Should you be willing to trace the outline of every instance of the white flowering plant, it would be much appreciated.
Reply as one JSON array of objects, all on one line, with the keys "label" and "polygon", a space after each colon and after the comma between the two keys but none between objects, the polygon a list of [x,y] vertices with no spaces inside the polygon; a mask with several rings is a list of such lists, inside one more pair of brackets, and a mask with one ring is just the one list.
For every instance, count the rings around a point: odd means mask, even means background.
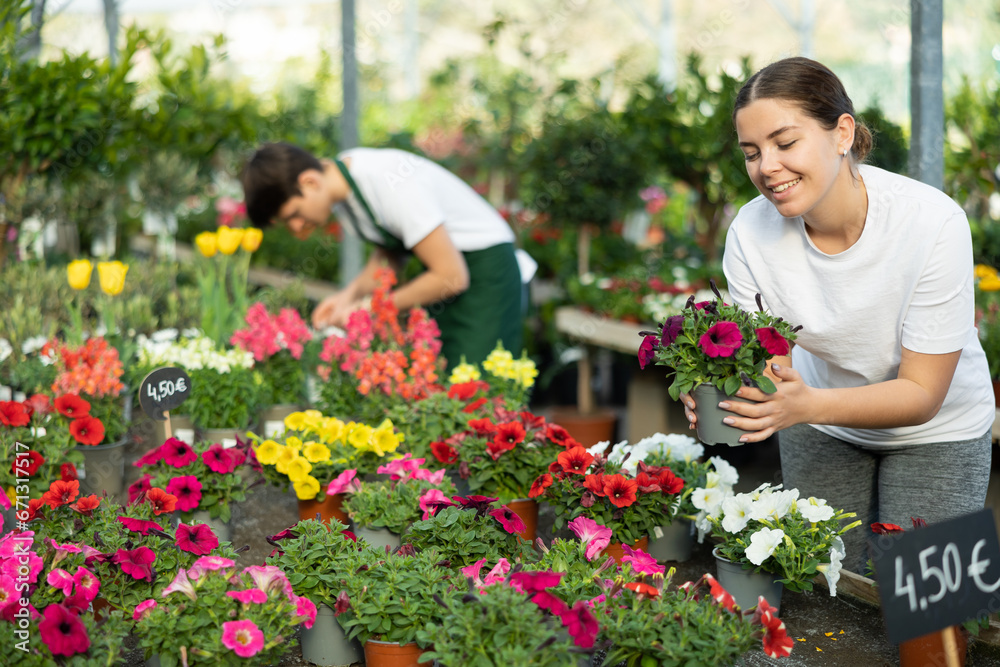
[{"label": "white flowering plant", "polygon": [[764,483],[751,493],[722,493],[720,488],[695,490],[695,502],[703,507],[713,537],[720,541],[715,551],[718,555],[755,572],[763,571],[775,575],[790,591],[811,591],[813,578],[821,572],[826,578],[831,596],[835,596],[845,551],[842,534],[862,524],[861,520],[845,523],[856,514],[838,510],[828,505],[825,500],[812,497],[800,499],[798,489],[784,489]]},{"label": "white flowering plant", "polygon": [[204,428],[228,428],[241,429],[250,426],[251,418],[256,414],[262,387],[262,378],[254,370],[254,358],[251,352],[236,348],[221,348],[205,335],[197,334],[174,341],[141,338],[139,342],[138,364],[144,374],[160,366],[176,366],[184,369],[191,378],[191,393],[178,411],[189,415],[197,426]]}]

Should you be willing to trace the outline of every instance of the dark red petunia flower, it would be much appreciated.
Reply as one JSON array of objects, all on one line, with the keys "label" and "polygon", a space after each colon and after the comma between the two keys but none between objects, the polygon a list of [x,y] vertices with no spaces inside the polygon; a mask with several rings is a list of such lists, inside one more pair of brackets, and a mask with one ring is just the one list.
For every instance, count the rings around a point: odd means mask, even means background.
[{"label": "dark red petunia flower", "polygon": [[79,482],[76,480],[65,482],[61,480],[57,480],[52,483],[47,491],[42,496],[42,501],[49,506],[54,509],[62,505],[68,504],[74,501],[79,494]]},{"label": "dark red petunia flower", "polygon": [[176,438],[169,438],[162,446],[163,459],[166,464],[175,467],[183,467],[198,460],[198,454],[186,443]]},{"label": "dark red petunia flower", "polygon": [[116,518],[127,530],[139,533],[145,536],[153,529],[161,531],[164,529],[157,522],[122,516]]},{"label": "dark red petunia flower", "polygon": [[45,458],[38,452],[30,449],[27,453],[17,452],[11,466],[11,470],[15,477],[32,477],[45,462]]},{"label": "dark red petunia flower", "polygon": [[680,492],[684,487],[684,480],[674,474],[670,468],[662,468],[658,474],[658,482],[663,492],[669,495],[674,495]]},{"label": "dark red petunia flower", "polygon": [[576,447],[559,453],[557,459],[558,462],[566,473],[585,475],[587,468],[594,462],[594,457],[584,447]]},{"label": "dark red petunia flower", "polygon": [[39,622],[38,627],[42,640],[53,656],[71,656],[84,653],[88,650],[91,644],[84,622],[65,605],[57,603],[53,603],[46,607],[43,613],[43,619]]},{"label": "dark red petunia flower", "polygon": [[449,398],[467,401],[473,397],[477,392],[484,388],[488,389],[489,385],[480,381],[469,381],[452,385],[446,394]]},{"label": "dark red petunia flower", "polygon": [[660,339],[660,345],[666,347],[672,344],[683,330],[684,319],[683,315],[676,315],[667,318],[662,327]]},{"label": "dark red petunia flower", "polygon": [[541,475],[533,482],[529,492],[529,498],[535,498],[544,494],[546,488],[550,487],[553,483],[553,478],[551,474],[546,473]]},{"label": "dark red petunia flower", "polygon": [[130,575],[137,580],[153,581],[152,564],[156,558],[155,554],[150,548],[142,546],[131,550],[119,549],[112,558],[112,562],[119,564],[123,572]]},{"label": "dark red petunia flower", "polygon": [[498,500],[498,497],[493,497],[478,495],[460,496],[456,495],[451,498],[465,509],[474,509],[480,516],[484,516],[492,503]]},{"label": "dark red petunia flower", "polygon": [[603,479],[604,487],[604,492],[609,501],[617,507],[622,508],[631,506],[636,500],[637,482],[633,479],[628,479],[618,473],[614,475],[605,475]]},{"label": "dark red petunia flower", "polygon": [[154,487],[146,491],[145,499],[149,504],[153,506],[155,515],[173,512],[175,509],[177,498],[172,495],[167,493],[162,489]]},{"label": "dark red petunia flower", "polygon": [[600,474],[589,474],[585,476],[584,487],[598,497],[605,497],[604,484],[604,475],[599,473]]},{"label": "dark red petunia flower", "polygon": [[60,465],[60,476],[63,482],[64,481],[78,480],[78,473],[76,467],[73,463],[66,462]]},{"label": "dark red petunia flower", "polygon": [[560,616],[568,610],[566,603],[560,598],[546,590],[535,594],[529,599],[539,607],[556,615]]},{"label": "dark red petunia flower", "polygon": [[167,493],[176,498],[175,510],[185,512],[193,511],[197,509],[202,497],[202,485],[194,475],[172,477],[168,482],[165,489]]},{"label": "dark red petunia flower", "polygon": [[561,464],[557,461],[552,461],[547,468],[548,472],[558,479],[562,479],[567,475]]},{"label": "dark red petunia flower", "polygon": [[721,320],[708,329],[699,339],[698,343],[706,355],[713,358],[727,358],[733,355],[743,342],[743,337],[739,327],[735,322]]},{"label": "dark red petunia flower", "polygon": [[545,435],[552,443],[568,448],[568,444],[576,442],[565,428],[557,424],[550,423],[545,426]]},{"label": "dark red petunia flower", "polygon": [[884,535],[904,532],[902,527],[896,524],[876,522],[871,523],[872,532]]},{"label": "dark red petunia flower", "polygon": [[764,349],[771,355],[782,356],[787,355],[790,350],[790,343],[773,327],[763,327],[755,329],[756,338]]},{"label": "dark red petunia flower", "polygon": [[658,336],[650,335],[644,337],[642,342],[638,350],[638,362],[641,370],[654,360],[657,347],[658,347]]},{"label": "dark red petunia flower", "polygon": [[84,416],[89,415],[91,406],[89,402],[74,394],[65,394],[56,398],[54,404],[56,410],[64,416],[73,419]]},{"label": "dark red petunia flower", "polygon": [[103,423],[97,418],[87,415],[73,420],[70,425],[70,433],[77,442],[84,445],[98,445],[104,440],[105,430]]},{"label": "dark red petunia flower", "polygon": [[93,510],[100,506],[101,498],[96,495],[92,494],[91,495],[79,498],[76,502],[70,505],[71,509],[85,516],[91,517]]},{"label": "dark red petunia flower", "polygon": [[18,427],[27,426],[30,422],[30,416],[27,408],[21,402],[7,401],[0,401],[0,424],[13,427]]},{"label": "dark red petunia flower", "polygon": [[140,468],[156,464],[163,459],[164,454],[162,445],[148,451],[133,463],[135,467]]},{"label": "dark red petunia flower", "polygon": [[468,425],[477,435],[492,436],[496,431],[496,426],[489,418],[481,418],[479,419],[473,419],[469,420]]},{"label": "dark red petunia flower", "polygon": [[465,406],[462,410],[463,413],[474,413],[487,403],[487,398],[480,398]]},{"label": "dark red petunia flower", "polygon": [[573,606],[562,614],[560,618],[570,635],[574,638],[574,642],[578,647],[586,649],[593,647],[599,630],[598,620],[592,614],[586,601],[578,600]]},{"label": "dark red petunia flower", "polygon": [[519,416],[526,429],[538,429],[542,428],[547,424],[544,416],[534,414],[528,411],[519,411]]},{"label": "dark red petunia flower", "polygon": [[559,585],[559,584],[565,573],[548,571],[521,571],[511,574],[509,580],[510,585],[517,589],[527,593],[537,593]]},{"label": "dark red petunia flower", "polygon": [[447,465],[454,463],[458,460],[458,454],[456,450],[444,442],[437,441],[430,444],[431,453],[440,463]]},{"label": "dark red petunia flower", "polygon": [[149,473],[145,475],[129,486],[128,489],[129,504],[135,503],[146,492],[151,488],[151,483],[152,477]]},{"label": "dark red petunia flower", "polygon": [[181,522],[176,529],[176,546],[183,551],[201,556],[206,555],[219,546],[219,540],[209,526],[205,524],[200,524],[189,526]]}]

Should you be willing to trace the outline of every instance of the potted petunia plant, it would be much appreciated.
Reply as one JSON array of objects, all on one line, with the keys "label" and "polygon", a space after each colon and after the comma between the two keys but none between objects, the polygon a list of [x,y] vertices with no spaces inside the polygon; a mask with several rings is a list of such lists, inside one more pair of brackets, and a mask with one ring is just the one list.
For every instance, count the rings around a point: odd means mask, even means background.
[{"label": "potted petunia plant", "polygon": [[758,310],[750,313],[737,305],[727,303],[713,280],[711,286],[716,298],[710,301],[697,302],[691,296],[681,314],[668,317],[655,332],[641,332],[643,339],[638,352],[640,367],[644,368],[651,363],[668,367],[673,377],[668,392],[675,401],[682,394],[692,394],[696,404],[698,437],[707,444],[739,444],[740,431],[721,422],[729,413],[716,408],[723,399],[744,400],[734,396],[741,386],[753,386],[769,394],[777,390],[765,371],[770,357],[789,355],[798,328],[765,311],[760,295],[756,295]]}]

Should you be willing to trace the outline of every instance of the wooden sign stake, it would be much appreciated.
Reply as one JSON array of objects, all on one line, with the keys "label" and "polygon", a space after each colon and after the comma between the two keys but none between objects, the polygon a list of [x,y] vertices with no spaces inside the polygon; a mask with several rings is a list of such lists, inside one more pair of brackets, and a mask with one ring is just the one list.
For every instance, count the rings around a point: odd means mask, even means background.
[{"label": "wooden sign stake", "polygon": [[958,649],[955,634],[956,628],[952,625],[941,630],[942,643],[944,650],[947,667],[959,667],[960,663],[959,660]]},{"label": "wooden sign stake", "polygon": [[171,424],[170,415],[169,411],[164,411],[163,413],[165,417],[164,431],[165,433],[165,439],[168,440],[172,437],[172,429]]}]

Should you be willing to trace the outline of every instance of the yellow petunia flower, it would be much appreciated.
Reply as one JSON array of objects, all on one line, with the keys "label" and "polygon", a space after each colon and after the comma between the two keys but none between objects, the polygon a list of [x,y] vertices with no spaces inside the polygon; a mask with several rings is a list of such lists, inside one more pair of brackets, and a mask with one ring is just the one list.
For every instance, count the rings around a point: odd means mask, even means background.
[{"label": "yellow petunia flower", "polygon": [[293,450],[297,453],[301,450],[303,446],[303,442],[299,437],[295,436],[288,436],[285,440],[285,447]]},{"label": "yellow petunia flower", "polygon": [[245,232],[243,228],[233,228],[225,226],[220,226],[216,231],[219,252],[225,255],[232,255],[240,248]]},{"label": "yellow petunia flower", "polygon": [[278,459],[284,448],[274,440],[265,440],[258,445],[256,449],[256,455],[257,459],[261,464],[268,465],[274,465]]},{"label": "yellow petunia flower", "polygon": [[288,474],[288,464],[292,461],[299,457],[298,451],[296,449],[285,446],[282,450],[275,461],[275,467],[277,471],[283,474]]},{"label": "yellow petunia flower", "polygon": [[373,451],[379,456],[383,456],[387,453],[394,452],[400,444],[401,436],[394,433],[394,429],[391,421],[386,419],[379,427],[372,432],[370,440]]},{"label": "yellow petunia flower", "polygon": [[319,492],[320,488],[320,484],[318,480],[310,475],[306,475],[301,481],[293,483],[293,488],[299,500],[310,500],[315,498]]},{"label": "yellow petunia flower", "polygon": [[284,472],[293,483],[303,481],[312,469],[311,463],[304,457],[297,455],[285,464],[286,471]]},{"label": "yellow petunia flower", "polygon": [[117,260],[108,262],[99,262],[97,266],[99,277],[100,288],[106,294],[110,296],[114,296],[118,295],[122,292],[129,266]]},{"label": "yellow petunia flower", "polygon": [[218,251],[218,239],[216,233],[207,231],[197,234],[194,240],[198,251],[205,257],[209,258],[215,256]]},{"label": "yellow petunia flower", "polygon": [[984,264],[977,264],[974,268],[974,274],[975,278],[980,279],[988,277],[996,277],[998,274],[998,270],[992,266]]},{"label": "yellow petunia flower", "polygon": [[250,253],[254,252],[259,248],[263,238],[263,233],[261,229],[255,228],[248,228],[245,231],[241,244],[242,249]]},{"label": "yellow petunia flower", "polygon": [[980,290],[989,292],[1000,291],[1000,276],[994,275],[981,278],[978,283],[978,286]]},{"label": "yellow petunia flower", "polygon": [[374,429],[370,426],[363,424],[352,423],[347,425],[347,439],[348,443],[357,449],[364,450],[369,450],[371,436]]},{"label": "yellow petunia flower", "polygon": [[344,422],[336,418],[325,418],[317,430],[317,434],[323,443],[332,443],[343,439],[345,434],[345,426]]},{"label": "yellow petunia flower", "polygon": [[313,409],[303,411],[303,421],[304,429],[313,432],[317,431],[321,426],[325,418],[320,411]]},{"label": "yellow petunia flower", "polygon": [[303,455],[309,462],[314,463],[329,461],[331,454],[330,449],[324,445],[319,443],[310,441],[306,443],[303,451]]},{"label": "yellow petunia flower", "polygon": [[70,287],[75,290],[84,290],[89,286],[91,278],[93,266],[89,260],[83,259],[71,261],[67,266],[67,277]]}]

